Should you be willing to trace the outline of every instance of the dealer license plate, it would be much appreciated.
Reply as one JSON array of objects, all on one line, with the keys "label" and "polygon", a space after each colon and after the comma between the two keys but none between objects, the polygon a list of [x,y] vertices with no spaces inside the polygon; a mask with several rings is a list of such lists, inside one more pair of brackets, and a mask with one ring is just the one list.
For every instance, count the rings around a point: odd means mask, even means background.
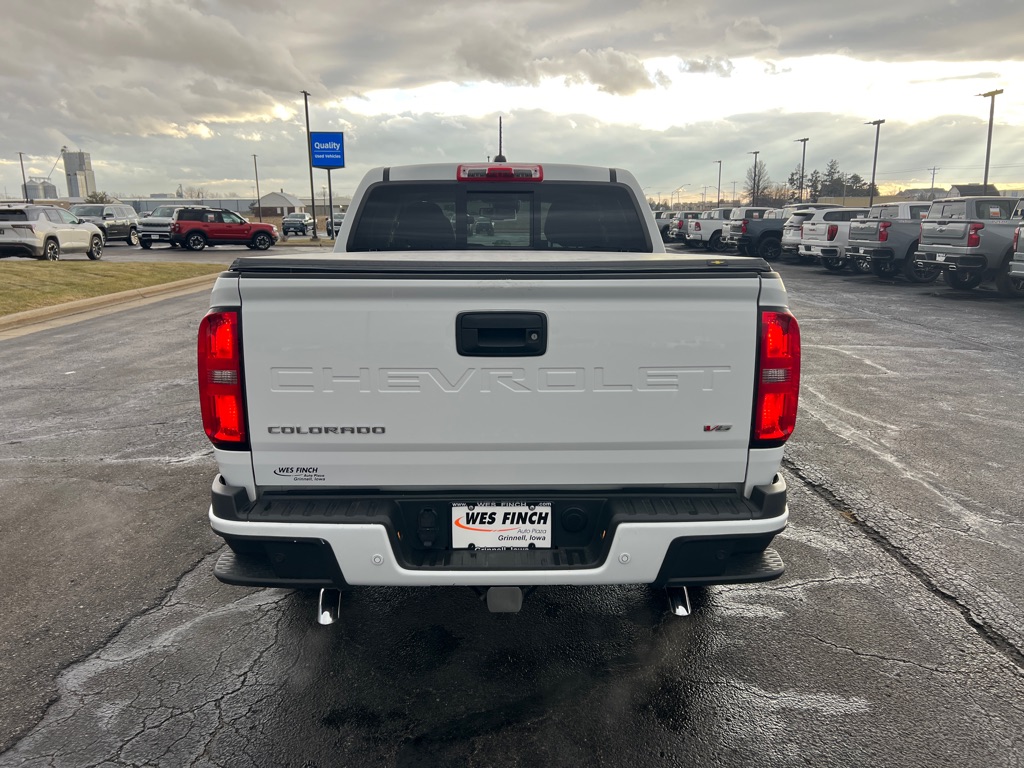
[{"label": "dealer license plate", "polygon": [[935,257],[938,262],[944,262],[946,257],[944,254],[937,254]]},{"label": "dealer license plate", "polygon": [[452,546],[456,549],[514,549],[551,548],[552,514],[552,503],[497,502],[463,503],[457,502],[452,504]]}]

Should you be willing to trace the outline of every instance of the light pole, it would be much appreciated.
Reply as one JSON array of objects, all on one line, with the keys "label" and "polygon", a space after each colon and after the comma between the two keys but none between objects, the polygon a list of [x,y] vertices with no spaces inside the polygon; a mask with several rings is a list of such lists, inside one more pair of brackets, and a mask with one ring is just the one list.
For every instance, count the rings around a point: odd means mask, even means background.
[{"label": "light pole", "polygon": [[736,181],[732,181],[731,183],[733,188],[732,195],[731,203],[735,203],[736,201],[736,186],[738,182]]},{"label": "light pole", "polygon": [[673,195],[676,196],[678,202],[681,204],[681,195],[677,194],[682,191],[687,184],[683,184],[678,187],[671,193],[670,198],[670,204]]},{"label": "light pole", "polygon": [[20,164],[21,164],[21,171],[23,179],[22,198],[27,202],[32,202],[28,199],[27,192],[27,180],[25,174],[23,159],[23,152],[18,152]]},{"label": "light pole", "polygon": [[802,157],[800,167],[800,176],[799,187],[798,202],[803,202],[804,177],[806,150],[806,144],[809,139],[808,136],[794,141],[802,143]]},{"label": "light pole", "polygon": [[254,166],[256,189],[256,203],[259,220],[262,223],[262,209],[259,190],[258,174],[257,155],[253,153]]},{"label": "light pole", "polygon": [[880,127],[885,121],[884,118],[864,123],[864,124],[876,126],[876,132],[873,163],[872,168],[872,174],[869,189],[869,208],[873,204],[878,150]]},{"label": "light pole", "polygon": [[722,160],[717,160],[712,162],[719,165],[718,170],[717,201],[717,206],[721,208],[721,186],[722,164]]},{"label": "light pole", "polygon": [[984,187],[983,194],[988,196],[988,188],[989,168],[993,129],[994,111],[995,96],[1003,93],[1002,88],[981,94],[977,95],[991,99],[990,108],[990,113],[988,127],[988,134],[985,161],[984,179],[983,183]]},{"label": "light pole", "polygon": [[303,90],[300,92],[304,95],[305,109],[305,116],[307,135],[307,143],[311,200],[312,214],[314,221],[313,233],[311,239],[318,240],[316,220],[315,192],[314,187],[312,165],[312,152],[309,122],[308,103],[309,92]]},{"label": "light pole", "polygon": [[759,151],[751,151],[747,154],[753,154],[754,158],[752,184],[752,190],[751,188],[752,195],[751,206],[757,206],[757,196],[758,190],[757,181],[758,173],[757,164]]}]

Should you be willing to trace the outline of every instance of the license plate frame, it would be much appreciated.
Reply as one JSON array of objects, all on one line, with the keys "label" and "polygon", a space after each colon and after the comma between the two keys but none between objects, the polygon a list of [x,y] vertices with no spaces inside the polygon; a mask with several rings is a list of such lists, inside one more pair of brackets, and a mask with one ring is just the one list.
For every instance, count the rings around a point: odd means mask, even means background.
[{"label": "license plate frame", "polygon": [[552,549],[553,507],[552,502],[529,502],[496,500],[475,502],[452,502],[451,531],[452,548],[460,550],[509,550]]}]

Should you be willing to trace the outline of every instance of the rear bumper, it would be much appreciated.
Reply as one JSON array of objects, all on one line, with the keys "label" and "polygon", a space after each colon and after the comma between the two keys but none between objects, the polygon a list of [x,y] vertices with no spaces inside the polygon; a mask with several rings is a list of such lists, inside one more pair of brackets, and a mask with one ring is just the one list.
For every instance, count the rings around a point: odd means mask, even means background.
[{"label": "rear bumper", "polygon": [[982,254],[968,254],[944,252],[927,249],[923,249],[916,252],[914,256],[915,264],[919,266],[932,266],[947,269],[969,271],[987,269],[987,258]]},{"label": "rear bumper", "polygon": [[895,254],[892,248],[884,248],[857,246],[848,246],[846,251],[849,256],[857,256],[864,255],[870,258],[874,262],[890,262],[895,260]]},{"label": "rear bumper", "polygon": [[[450,501],[466,494],[450,494],[448,508],[435,496],[412,494],[400,497],[344,495],[264,495],[257,504],[249,504],[244,491],[215,480],[209,518],[213,529],[230,545],[214,572],[221,581],[244,586],[313,587],[364,585],[423,586],[455,585],[494,586],[652,584],[661,587],[774,580],[784,572],[781,560],[767,548],[775,535],[785,528],[788,518],[785,481],[778,475],[772,485],[756,489],[750,501],[728,492],[693,492],[637,496],[622,494],[553,494],[553,549],[461,550],[447,546],[447,531],[451,526]],[[438,523],[433,547],[422,547],[415,525],[418,513],[425,505],[437,511]]]},{"label": "rear bumper", "polygon": [[801,255],[813,256],[825,258],[832,258],[844,256],[843,249],[833,246],[825,246],[801,244],[800,251]]},{"label": "rear bumper", "polygon": [[152,242],[170,242],[170,233],[166,231],[155,232],[151,231],[139,231],[139,236],[141,240],[146,240]]},{"label": "rear bumper", "polygon": [[40,259],[44,257],[45,249],[44,245],[40,243],[18,242],[5,242],[0,245],[0,258],[13,257],[24,257]]},{"label": "rear bumper", "polygon": [[1016,278],[1024,278],[1024,259],[1019,259],[1015,257],[1010,263],[1009,276]]}]

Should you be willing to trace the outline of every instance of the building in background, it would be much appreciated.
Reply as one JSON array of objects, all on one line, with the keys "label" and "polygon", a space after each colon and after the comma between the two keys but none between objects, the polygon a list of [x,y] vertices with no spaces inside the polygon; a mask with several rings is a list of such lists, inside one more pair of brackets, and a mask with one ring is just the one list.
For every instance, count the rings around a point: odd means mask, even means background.
[{"label": "building in background", "polygon": [[973,183],[969,184],[958,184],[952,186],[947,194],[948,197],[981,196],[991,195],[992,196],[1000,196],[1000,192],[997,189],[994,184],[989,184],[987,190],[983,184],[978,184]]},{"label": "building in background", "polygon": [[97,191],[95,179],[92,167],[90,153],[80,152],[64,152],[63,157],[69,198],[85,198],[90,194]]},{"label": "building in background", "polygon": [[26,183],[22,185],[23,198],[26,200],[54,200],[58,198],[58,192],[56,186],[46,178],[33,177],[29,177]]}]

